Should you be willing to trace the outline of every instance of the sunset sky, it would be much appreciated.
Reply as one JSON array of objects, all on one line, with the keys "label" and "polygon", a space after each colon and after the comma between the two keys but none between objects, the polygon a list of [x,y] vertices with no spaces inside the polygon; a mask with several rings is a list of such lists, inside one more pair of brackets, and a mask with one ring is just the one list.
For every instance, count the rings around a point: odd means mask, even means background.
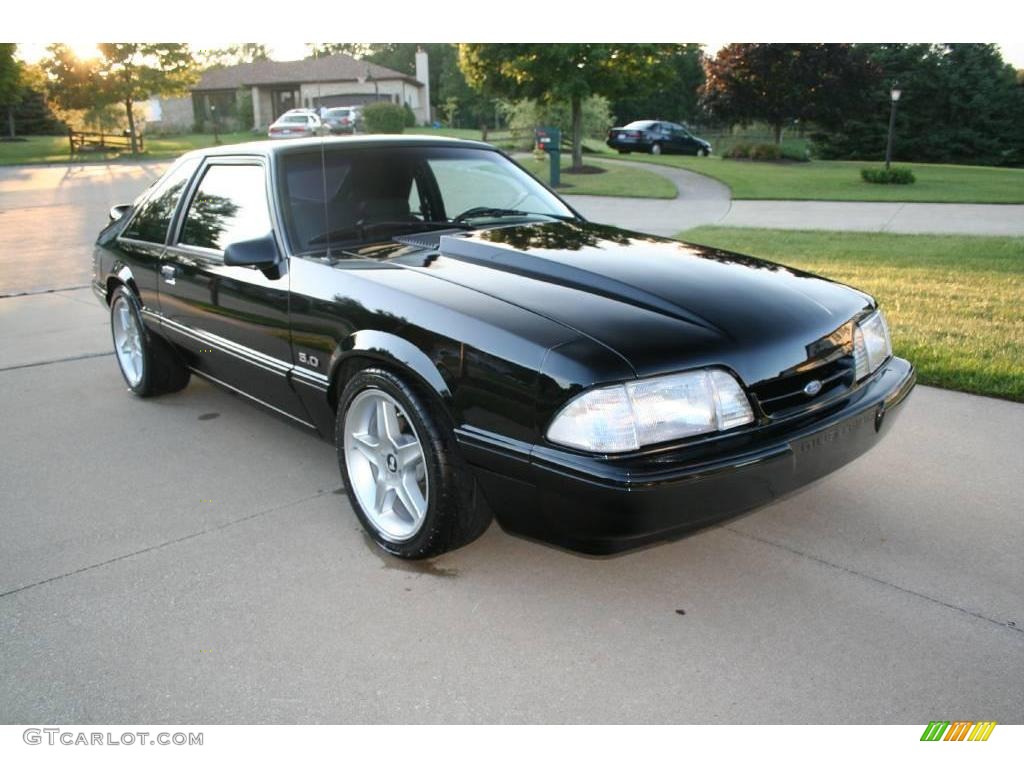
[{"label": "sunset sky", "polygon": [[[290,42],[288,43],[268,43],[273,58],[279,60],[291,60],[303,58],[308,52],[305,44],[300,42]],[[1009,43],[998,43],[1006,60],[1017,68],[1024,68],[1024,41]],[[18,43],[19,54],[25,61],[36,61],[44,56],[47,43]],[[72,42],[68,44],[80,55],[86,55],[95,50],[95,43],[84,43]],[[226,45],[221,42],[191,43],[196,48],[210,48]],[[712,42],[704,44],[711,54],[727,43],[721,42]]]}]

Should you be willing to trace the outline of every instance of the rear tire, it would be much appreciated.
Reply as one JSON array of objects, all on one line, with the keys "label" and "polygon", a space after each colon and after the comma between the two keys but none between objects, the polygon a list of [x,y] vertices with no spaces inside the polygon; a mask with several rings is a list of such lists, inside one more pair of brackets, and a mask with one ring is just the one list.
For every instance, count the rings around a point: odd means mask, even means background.
[{"label": "rear tire", "polygon": [[441,407],[422,396],[401,377],[381,368],[367,368],[351,376],[339,398],[336,421],[336,447],[340,473],[350,502],[366,533],[387,553],[406,559],[420,559],[436,556],[469,543],[484,533],[493,518],[456,446],[454,434]]},{"label": "rear tire", "polygon": [[650,154],[655,155],[661,155],[663,151],[661,144],[656,142],[651,146],[650,150]]},{"label": "rear tire", "polygon": [[118,366],[130,391],[143,398],[178,391],[188,384],[191,374],[169,343],[149,331],[143,322],[139,303],[133,292],[122,286],[118,286],[113,293],[110,305],[112,335]]}]

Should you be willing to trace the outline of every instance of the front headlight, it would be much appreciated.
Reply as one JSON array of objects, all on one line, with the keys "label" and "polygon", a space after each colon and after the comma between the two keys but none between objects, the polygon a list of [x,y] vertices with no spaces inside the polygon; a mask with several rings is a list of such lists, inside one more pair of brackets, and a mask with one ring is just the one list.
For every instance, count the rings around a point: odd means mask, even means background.
[{"label": "front headlight", "polygon": [[854,351],[856,378],[859,381],[877,370],[892,354],[892,349],[888,326],[881,310],[877,310],[857,324],[854,331]]},{"label": "front headlight", "polygon": [[725,430],[752,422],[754,418],[749,401],[736,380],[723,370],[708,369],[642,380],[588,391],[571,401],[554,419],[547,432],[550,442],[597,453],[616,453],[636,450],[644,446],[709,432]]}]

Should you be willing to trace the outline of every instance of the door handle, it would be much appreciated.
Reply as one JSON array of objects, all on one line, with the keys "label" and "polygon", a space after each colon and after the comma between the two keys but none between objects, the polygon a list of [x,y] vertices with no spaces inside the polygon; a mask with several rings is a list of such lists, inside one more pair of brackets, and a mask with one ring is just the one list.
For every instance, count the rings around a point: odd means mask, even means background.
[{"label": "door handle", "polygon": [[177,270],[175,266],[171,265],[161,265],[161,274],[164,282],[170,285],[174,285],[176,281],[175,279]]}]

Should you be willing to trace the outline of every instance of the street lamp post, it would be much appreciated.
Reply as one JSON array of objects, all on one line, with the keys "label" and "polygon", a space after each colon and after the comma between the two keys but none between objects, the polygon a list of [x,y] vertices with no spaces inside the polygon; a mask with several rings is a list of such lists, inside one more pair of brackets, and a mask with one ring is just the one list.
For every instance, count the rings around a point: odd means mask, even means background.
[{"label": "street lamp post", "polygon": [[896,107],[901,95],[901,91],[895,84],[891,89],[890,95],[891,97],[891,107],[888,134],[885,162],[885,167],[887,171],[890,169],[895,125]]},{"label": "street lamp post", "polygon": [[220,142],[219,133],[219,128],[217,118],[216,109],[216,105],[212,104],[211,103],[210,108],[212,118],[214,134],[214,144],[219,146]]}]

